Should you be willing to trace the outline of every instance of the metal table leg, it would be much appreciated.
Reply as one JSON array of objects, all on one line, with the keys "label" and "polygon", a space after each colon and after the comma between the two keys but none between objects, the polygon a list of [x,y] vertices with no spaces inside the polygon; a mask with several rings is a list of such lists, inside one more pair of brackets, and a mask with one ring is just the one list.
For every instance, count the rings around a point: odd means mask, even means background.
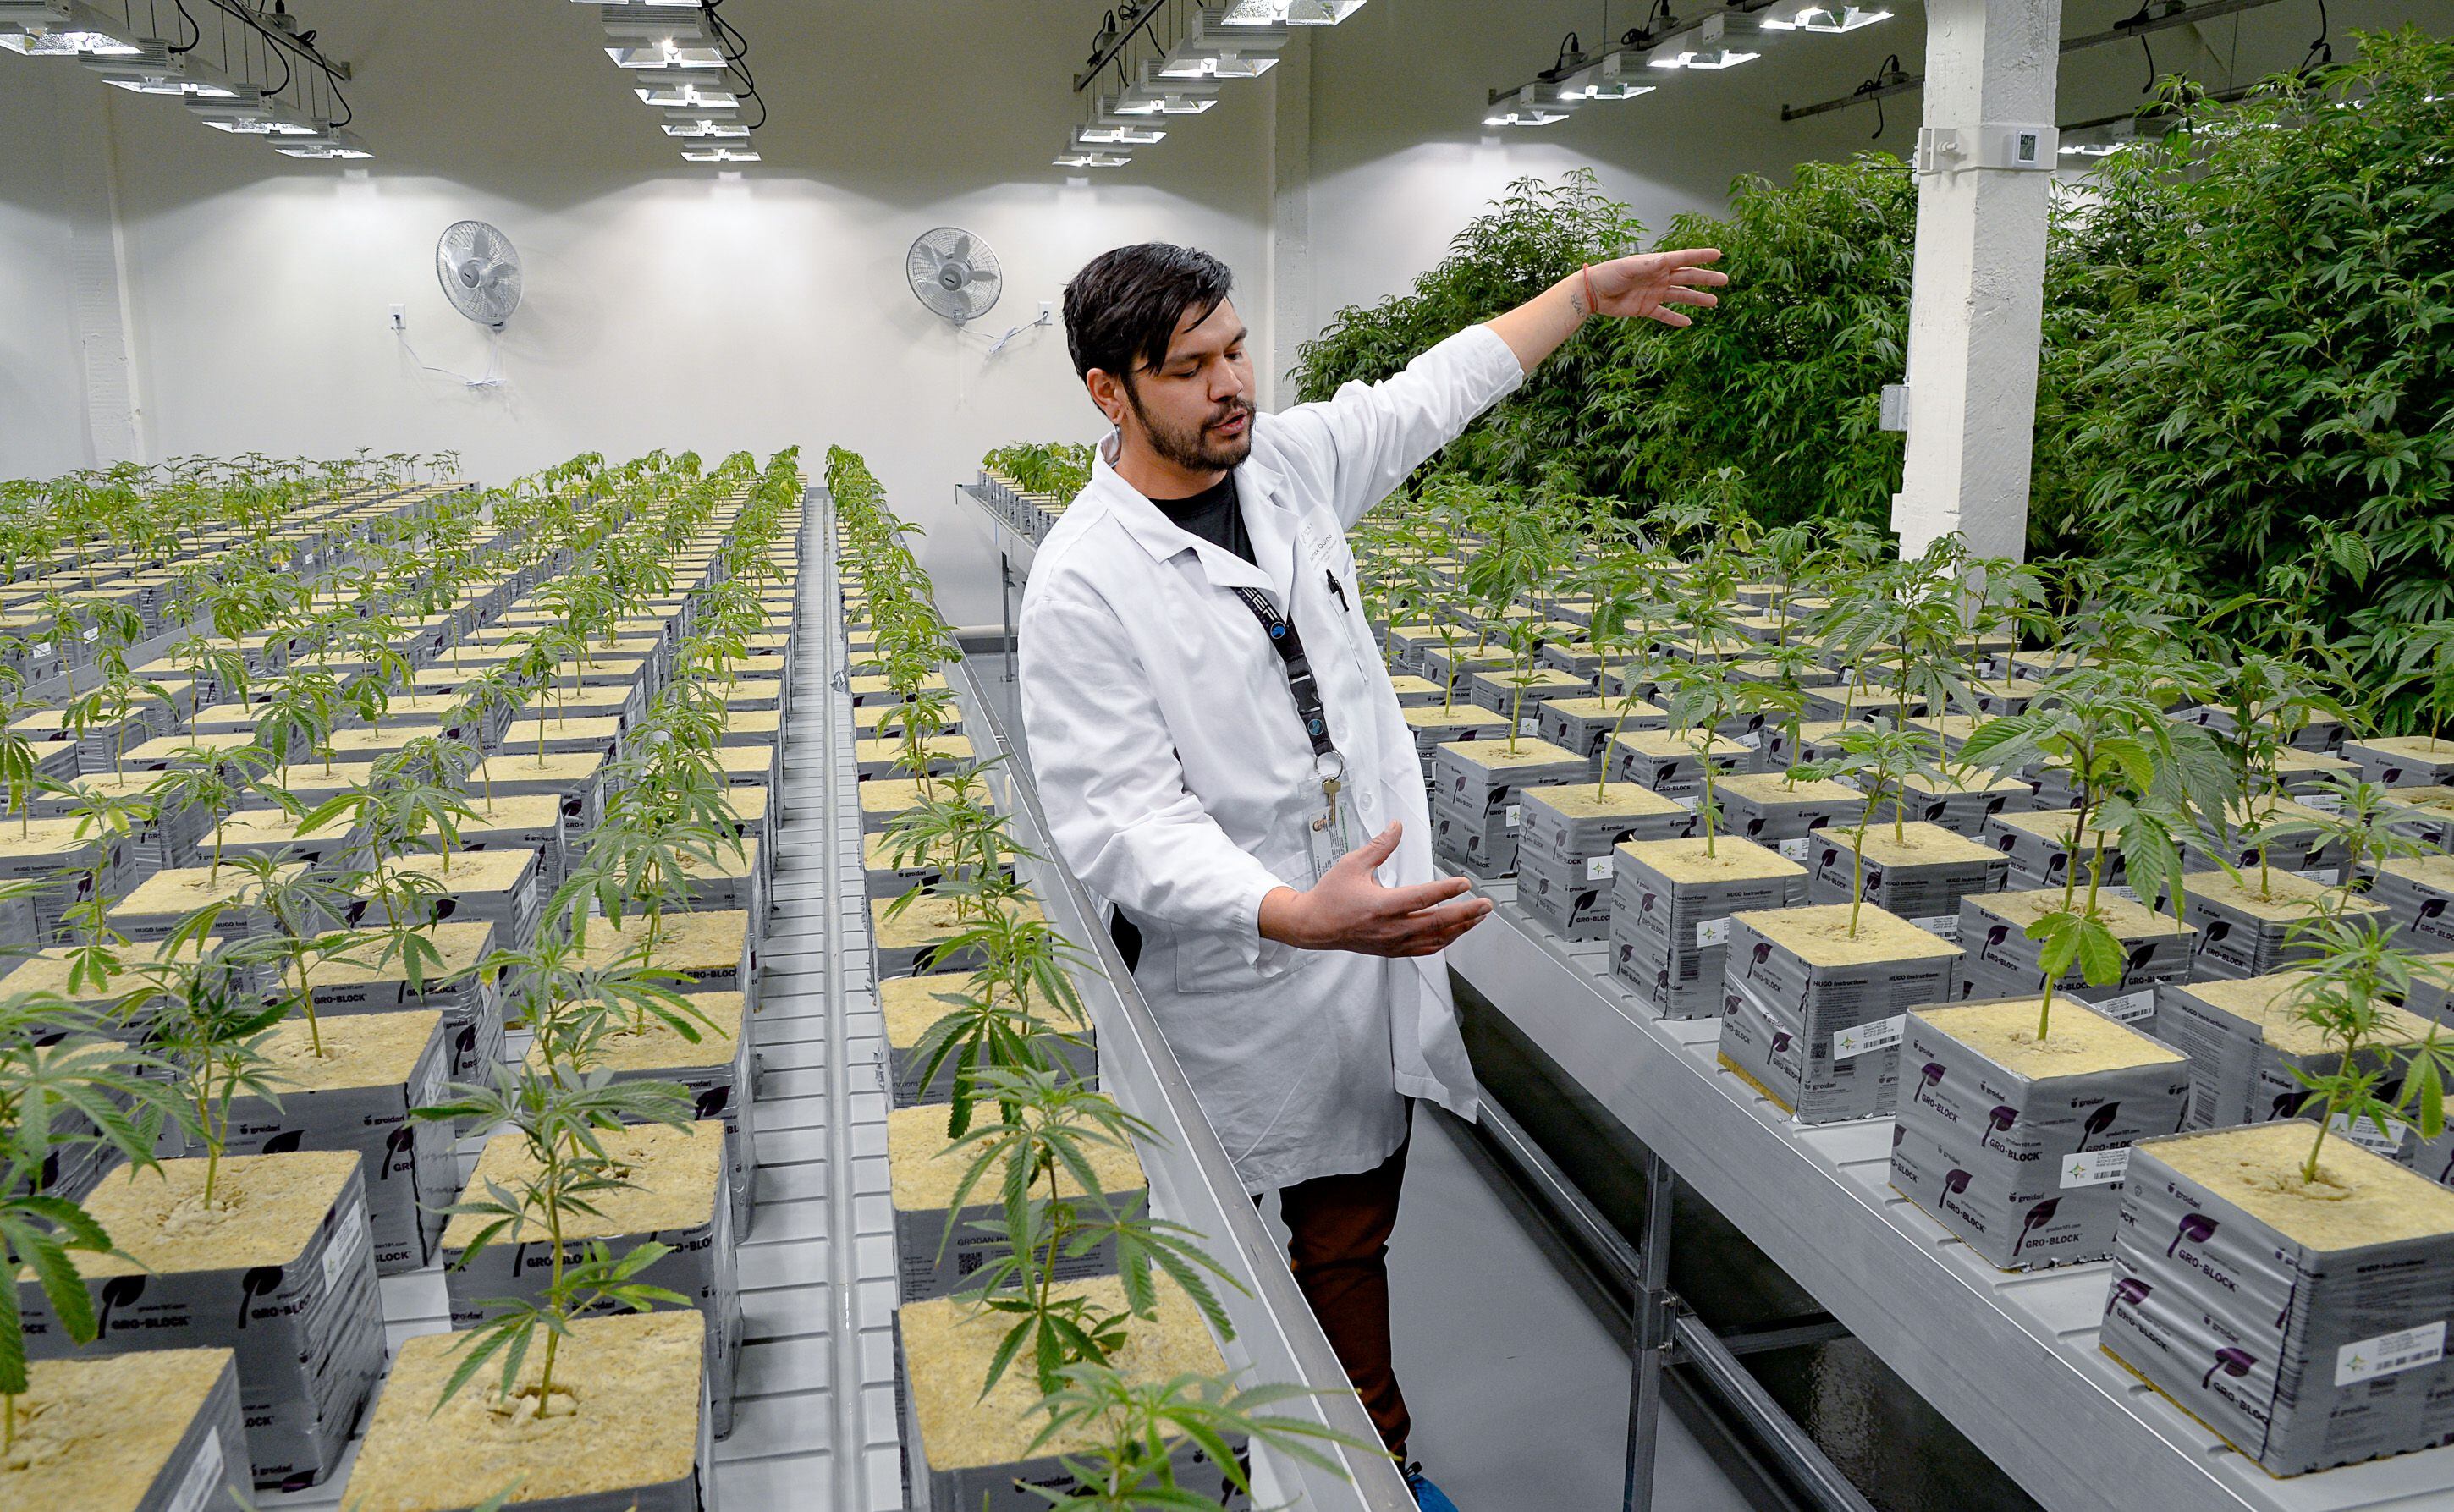
[{"label": "metal table leg", "polygon": [[1643,1163],[1645,1189],[1632,1337],[1632,1376],[1623,1493],[1624,1512],[1652,1512],[1663,1371],[1673,1341],[1674,1298],[1669,1287],[1669,1261],[1673,1194],[1671,1170],[1659,1156],[1647,1151]]}]

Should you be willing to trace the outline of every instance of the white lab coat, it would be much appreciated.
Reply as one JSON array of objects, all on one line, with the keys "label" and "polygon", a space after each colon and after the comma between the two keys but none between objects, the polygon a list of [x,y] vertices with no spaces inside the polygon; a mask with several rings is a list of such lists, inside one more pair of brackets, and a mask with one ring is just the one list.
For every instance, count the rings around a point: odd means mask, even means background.
[{"label": "white lab coat", "polygon": [[1306,821],[1321,801],[1313,753],[1297,717],[1282,663],[1234,586],[1261,588],[1301,634],[1346,776],[1356,842],[1402,820],[1401,845],[1377,876],[1392,887],[1436,877],[1422,774],[1359,596],[1345,529],[1523,377],[1518,361],[1498,334],[1478,326],[1438,344],[1384,383],[1347,385],[1331,400],[1254,418],[1252,454],[1234,475],[1257,566],[1183,532],[1111,469],[1107,453],[1036,554],[1018,621],[1019,692],[1029,757],[1057,851],[1087,887],[1123,908],[1144,934],[1136,980],[1249,1191],[1375,1168],[1405,1139],[1404,1098],[1427,1098],[1470,1119],[1479,1107],[1440,956],[1401,959],[1295,949],[1257,935],[1258,902],[1275,887],[1310,885]]}]

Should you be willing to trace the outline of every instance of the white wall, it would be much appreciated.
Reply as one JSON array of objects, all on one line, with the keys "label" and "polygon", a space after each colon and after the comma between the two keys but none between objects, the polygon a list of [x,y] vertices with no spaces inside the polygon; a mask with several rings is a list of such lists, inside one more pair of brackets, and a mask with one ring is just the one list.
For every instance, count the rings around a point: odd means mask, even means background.
[{"label": "white wall", "polygon": [[51,78],[29,62],[17,69],[0,68],[0,477],[51,476],[90,465],[82,403],[83,385],[71,318],[69,198]]}]

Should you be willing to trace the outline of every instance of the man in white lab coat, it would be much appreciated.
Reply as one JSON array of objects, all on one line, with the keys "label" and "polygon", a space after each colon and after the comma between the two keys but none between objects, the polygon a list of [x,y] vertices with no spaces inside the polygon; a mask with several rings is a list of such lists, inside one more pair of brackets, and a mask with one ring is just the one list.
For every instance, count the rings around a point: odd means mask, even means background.
[{"label": "man in white lab coat", "polygon": [[[1591,266],[1508,313],[1440,341],[1395,377],[1269,415],[1256,413],[1254,373],[1223,264],[1193,249],[1145,243],[1095,258],[1064,292],[1069,347],[1091,397],[1114,426],[1084,489],[1038,550],[1019,619],[1019,684],[1029,756],[1056,847],[1084,883],[1115,905],[1138,984],[1250,1191],[1279,1190],[1295,1274],[1391,1451],[1404,1463],[1409,1419],[1390,1363],[1385,1254],[1402,1177],[1411,1099],[1427,1099],[1472,1119],[1479,1095],[1456,1021],[1441,951],[1490,907],[1435,870],[1422,774],[1358,595],[1345,530],[1597,312],[1683,325],[1725,280],[1709,251],[1635,255]],[[1424,1506],[1450,1504],[1409,1467]]]}]

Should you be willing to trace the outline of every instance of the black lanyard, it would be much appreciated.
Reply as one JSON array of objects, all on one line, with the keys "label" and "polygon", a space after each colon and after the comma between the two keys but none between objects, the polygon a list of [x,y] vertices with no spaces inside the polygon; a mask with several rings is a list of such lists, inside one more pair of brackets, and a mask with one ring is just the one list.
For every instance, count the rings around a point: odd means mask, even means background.
[{"label": "black lanyard", "polygon": [[1328,731],[1325,712],[1303,643],[1295,626],[1282,615],[1257,589],[1238,585],[1233,589],[1258,619],[1270,643],[1284,663],[1291,694],[1317,759],[1337,754]]}]

